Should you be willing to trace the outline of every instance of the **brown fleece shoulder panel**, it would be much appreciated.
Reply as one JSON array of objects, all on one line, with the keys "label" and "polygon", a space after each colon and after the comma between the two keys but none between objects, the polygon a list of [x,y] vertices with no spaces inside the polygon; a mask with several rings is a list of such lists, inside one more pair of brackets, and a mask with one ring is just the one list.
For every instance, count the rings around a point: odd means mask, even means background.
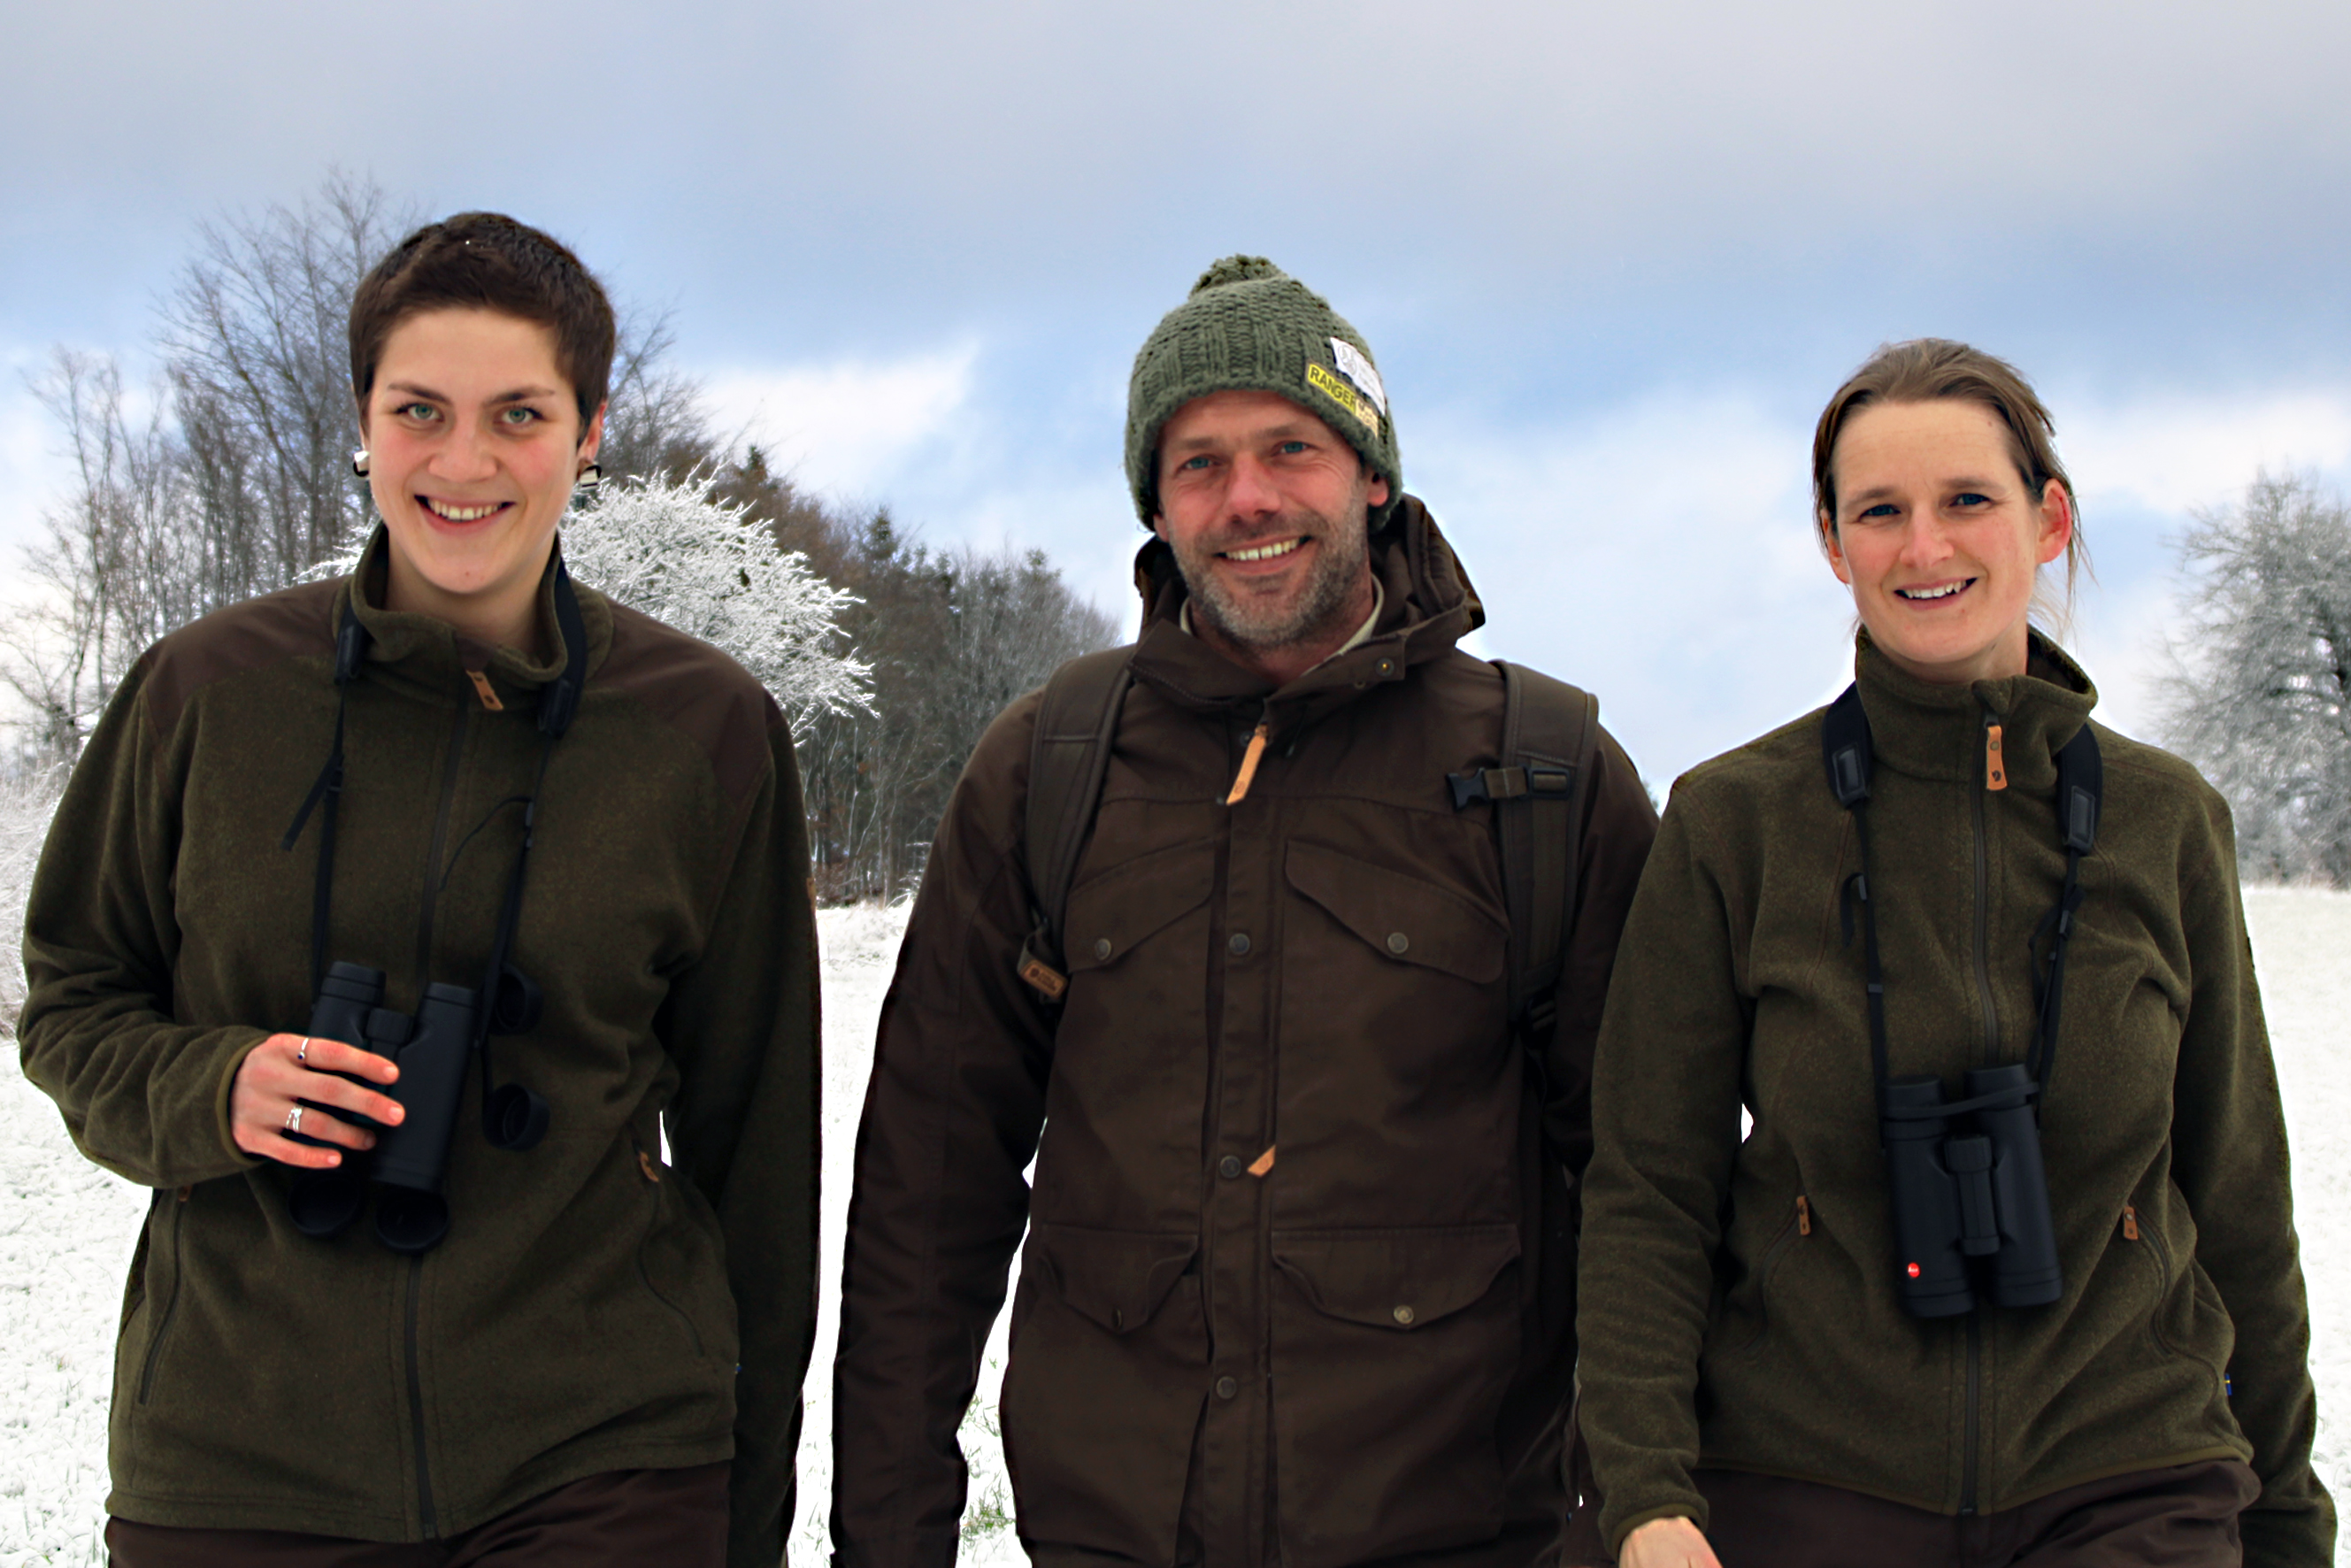
[{"label": "brown fleece shoulder panel", "polygon": [[332,608],[340,579],[298,585],[216,611],[161,640],[146,655],[152,670],[145,685],[150,720],[159,734],[168,734],[175,727],[187,702],[203,687],[215,681],[285,660],[308,655],[332,657],[334,643]]},{"label": "brown fleece shoulder panel", "polygon": [[729,801],[739,802],[756,789],[768,763],[768,731],[783,721],[779,709],[761,685],[723,651],[615,601],[611,606],[612,631],[610,653],[590,678],[590,688],[621,692],[639,701],[656,717],[684,732],[702,748]]}]

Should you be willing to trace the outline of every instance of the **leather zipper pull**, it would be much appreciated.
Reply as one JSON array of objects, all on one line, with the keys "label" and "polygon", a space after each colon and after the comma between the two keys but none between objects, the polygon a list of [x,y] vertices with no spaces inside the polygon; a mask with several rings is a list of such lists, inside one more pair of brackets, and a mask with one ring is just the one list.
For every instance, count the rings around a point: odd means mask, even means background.
[{"label": "leather zipper pull", "polygon": [[1246,1168],[1249,1175],[1261,1178],[1269,1174],[1274,1166],[1276,1157],[1276,1146],[1270,1145],[1259,1156]]},{"label": "leather zipper pull", "polygon": [[2134,1206],[2126,1205],[2123,1211],[2122,1231],[2125,1239],[2135,1242],[2140,1239],[2140,1235]]},{"label": "leather zipper pull", "polygon": [[1228,806],[1236,804],[1246,797],[1265,750],[1269,734],[1269,721],[1261,719],[1253,730],[1236,778],[1225,801]]},{"label": "leather zipper pull", "polygon": [[2002,742],[2002,727],[1997,723],[1986,726],[1986,789],[1991,791],[2004,790],[2007,787],[2007,780],[2001,751]]},{"label": "leather zipper pull", "polygon": [[504,706],[497,696],[486,674],[476,670],[466,670],[467,674],[484,707],[488,711],[499,712],[504,710]]},{"label": "leather zipper pull", "polygon": [[1808,1200],[1804,1196],[1799,1195],[1795,1200],[1798,1232],[1800,1236],[1810,1236],[1812,1229],[1812,1220]]}]

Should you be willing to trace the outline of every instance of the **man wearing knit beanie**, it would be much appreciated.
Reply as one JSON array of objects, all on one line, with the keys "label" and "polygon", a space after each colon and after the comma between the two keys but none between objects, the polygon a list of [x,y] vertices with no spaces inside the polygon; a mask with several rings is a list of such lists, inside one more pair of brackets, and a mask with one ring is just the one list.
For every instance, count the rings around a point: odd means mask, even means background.
[{"label": "man wearing knit beanie", "polygon": [[1588,1063],[1617,935],[1656,825],[1645,789],[1583,692],[1458,650],[1484,612],[1433,517],[1403,489],[1390,398],[1366,340],[1318,295],[1261,257],[1218,261],[1144,343],[1131,379],[1125,470],[1148,540],[1136,559],[1144,622],[1134,645],[1078,659],[998,718],[969,759],[932,852],[886,1004],[858,1145],[835,1384],[835,1564],[942,1567],[955,1560],[967,1472],[956,1439],[1024,1219],[1028,1234],[999,1416],[1023,1546],[1037,1563],[1510,1568],[1559,1562],[1572,1511],[1567,1417],[1573,1382],[1573,1184],[1588,1154]]}]

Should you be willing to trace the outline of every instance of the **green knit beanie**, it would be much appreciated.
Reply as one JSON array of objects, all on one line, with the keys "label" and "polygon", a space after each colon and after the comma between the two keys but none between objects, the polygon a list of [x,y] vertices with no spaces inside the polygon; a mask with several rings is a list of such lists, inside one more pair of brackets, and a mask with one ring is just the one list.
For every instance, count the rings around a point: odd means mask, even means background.
[{"label": "green knit beanie", "polygon": [[1388,481],[1389,499],[1368,513],[1373,530],[1383,526],[1402,497],[1398,451],[1384,388],[1364,339],[1319,296],[1262,257],[1236,255],[1217,262],[1195,284],[1186,300],[1165,316],[1137,354],[1131,377],[1125,451],[1130,487],[1145,527],[1157,515],[1156,477],[1158,438],[1166,421],[1189,401],[1222,390],[1254,390],[1276,392],[1313,413],[1354,448],[1370,472]]}]

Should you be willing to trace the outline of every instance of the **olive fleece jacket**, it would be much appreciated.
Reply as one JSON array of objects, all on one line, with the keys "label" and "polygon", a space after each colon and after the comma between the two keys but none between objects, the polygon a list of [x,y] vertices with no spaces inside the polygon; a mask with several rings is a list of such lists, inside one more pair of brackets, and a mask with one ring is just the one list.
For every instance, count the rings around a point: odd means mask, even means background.
[{"label": "olive fleece jacket", "polygon": [[[857,1149],[835,1392],[834,1562],[841,1568],[940,1568],[955,1560],[966,1473],[956,1436],[1027,1222],[1000,1416],[1024,1547],[1038,1563],[1335,1565],[1381,1560],[1515,1568],[1551,1558],[1566,1503],[1558,1450],[1573,1366],[1571,1175],[1587,1157],[1589,1057],[1620,925],[1656,821],[1625,754],[1604,736],[1584,792],[1559,1020],[1537,1069],[1508,1020],[1505,894],[1491,805],[1455,806],[1446,775],[1499,761],[1505,697],[1500,673],[1454,646],[1483,616],[1457,561],[1421,505],[1408,497],[1372,544],[1384,599],[1371,637],[1277,690],[1178,627],[1184,587],[1163,544],[1143,550],[1148,608],[1095,821],[1067,901],[1068,991],[1056,1020],[1014,972],[1032,916],[1022,838],[1036,696],[1015,703],[985,735],[957,788],[926,870],[883,1013]],[[1259,762],[1240,800],[1227,800],[1249,757]]]},{"label": "olive fleece jacket", "polygon": [[[1711,1465],[1822,1481],[1942,1512],[1994,1511],[2102,1477],[2210,1458],[2246,1459],[2263,1485],[2241,1528],[2252,1568],[2332,1563],[2333,1506],[2310,1467],[2314,1406],[2282,1113],[2240,907],[2230,818],[2221,799],[2184,762],[2100,727],[2105,799],[2071,952],[2042,1137],[2064,1291],[2053,1305],[1919,1321],[1899,1307],[1870,1061],[1862,942],[1842,931],[1840,888],[1861,866],[1853,820],[1829,791],[1817,712],[1694,770],[1677,784],[1628,924],[1598,1049],[1582,1281],[1583,1413],[1611,1544],[1652,1517],[1708,1517],[1690,1471]],[[2065,867],[2054,817],[2055,753],[2086,721],[2095,693],[2064,654],[2037,643],[2030,674],[1949,688],[1920,684],[1895,668],[1863,638],[1856,669],[1876,755],[1868,820],[1892,1075],[1939,1073],[1956,1097],[1961,1070],[2023,1059],[2035,1010],[2028,941],[2056,899]],[[1991,726],[1999,725],[2006,787],[1988,787]]]},{"label": "olive fleece jacket", "polygon": [[[544,776],[513,961],[546,992],[538,1028],[493,1043],[496,1071],[551,1103],[552,1130],[528,1154],[496,1150],[482,1135],[477,1073],[469,1070],[446,1167],[453,1228],[439,1249],[413,1260],[379,1245],[368,1218],[328,1242],[298,1233],[286,1215],[288,1170],[238,1151],[225,1122],[232,1077],[266,1033],[307,1027],[318,815],[290,853],[277,843],[331,747],[335,629],[353,582],[373,649],[351,685],[328,955],[385,970],[389,1007],[412,1009],[427,980],[478,986],[523,831],[519,804],[541,764],[535,697],[564,664],[549,572],[539,597],[544,661],[471,643],[441,621],[377,609],[385,545],[380,530],[353,580],[297,587],[217,612],[156,644],[128,676],[68,784],[29,897],[21,1043],[26,1076],[55,1097],[77,1145],[101,1166],[156,1191],[126,1289],[110,1419],[111,1513],[158,1525],[276,1529],[395,1542],[446,1537],[590,1473],[733,1461],[731,1563],[774,1568],[789,1517],[800,1386],[813,1335],[817,1158],[817,982],[804,825],[788,725],[758,685],[716,650],[580,589],[590,659],[584,696]],[[664,1117],[675,1169],[659,1163]]]}]

